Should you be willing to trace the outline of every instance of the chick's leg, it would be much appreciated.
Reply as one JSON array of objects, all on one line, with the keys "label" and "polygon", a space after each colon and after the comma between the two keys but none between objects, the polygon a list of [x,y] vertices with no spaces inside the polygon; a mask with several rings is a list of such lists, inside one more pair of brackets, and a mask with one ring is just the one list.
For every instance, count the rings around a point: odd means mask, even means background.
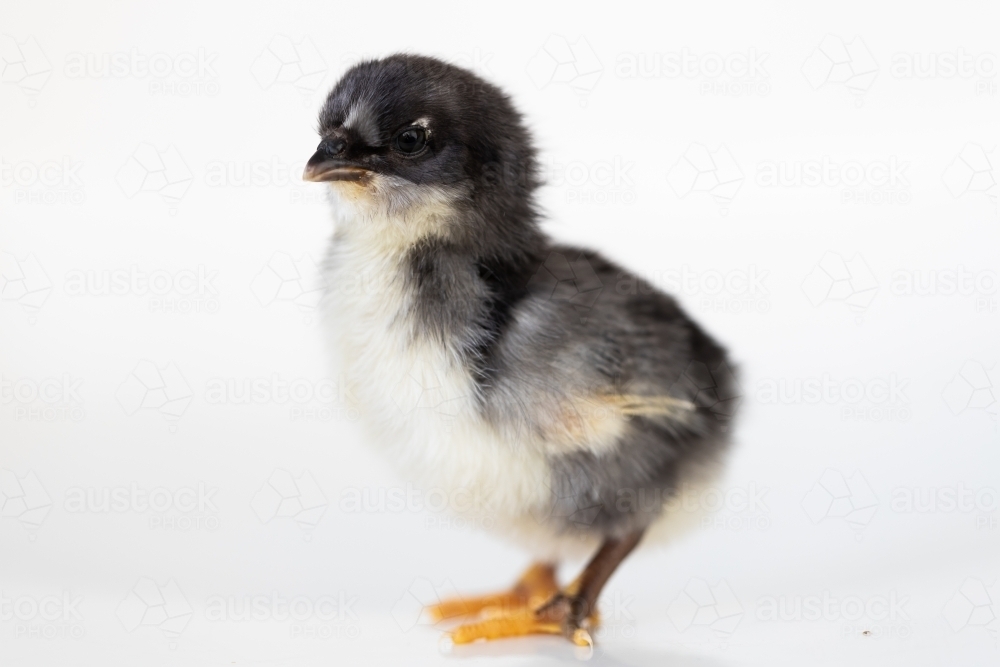
[{"label": "chick's leg", "polygon": [[475,597],[450,599],[429,607],[428,611],[435,622],[446,619],[483,613],[498,615],[511,614],[520,609],[531,609],[546,601],[559,590],[555,578],[555,567],[547,563],[537,563],[530,567],[510,590],[500,593]]},{"label": "chick's leg", "polygon": [[545,602],[535,608],[521,608],[513,613],[459,626],[451,635],[451,640],[456,644],[464,644],[476,641],[537,634],[562,634],[580,646],[593,645],[589,629],[596,626],[599,620],[597,615],[596,604],[601,591],[607,581],[620,564],[641,540],[642,532],[638,531],[619,539],[607,539],[577,579],[564,589],[557,591]]}]

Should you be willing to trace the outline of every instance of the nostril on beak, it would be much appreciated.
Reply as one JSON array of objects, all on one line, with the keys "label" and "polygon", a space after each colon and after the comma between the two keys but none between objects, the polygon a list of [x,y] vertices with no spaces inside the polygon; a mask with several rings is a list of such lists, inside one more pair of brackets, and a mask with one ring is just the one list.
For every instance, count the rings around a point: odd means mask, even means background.
[{"label": "nostril on beak", "polygon": [[313,182],[346,181],[362,181],[371,175],[372,171],[347,159],[348,141],[341,137],[329,137],[322,140],[314,154],[310,157],[305,166],[302,177],[304,181]]},{"label": "nostril on beak", "polygon": [[346,149],[346,141],[341,138],[322,141],[319,147],[319,151],[320,151],[331,157],[339,155]]}]

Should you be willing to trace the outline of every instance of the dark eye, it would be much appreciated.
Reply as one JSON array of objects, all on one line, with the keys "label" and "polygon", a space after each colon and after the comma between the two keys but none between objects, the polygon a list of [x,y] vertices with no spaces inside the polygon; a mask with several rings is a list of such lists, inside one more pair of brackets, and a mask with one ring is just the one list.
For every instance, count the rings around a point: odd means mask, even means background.
[{"label": "dark eye", "polygon": [[414,154],[422,150],[426,144],[426,133],[424,129],[420,127],[411,127],[404,130],[397,135],[395,142],[396,148],[401,152],[407,154]]}]

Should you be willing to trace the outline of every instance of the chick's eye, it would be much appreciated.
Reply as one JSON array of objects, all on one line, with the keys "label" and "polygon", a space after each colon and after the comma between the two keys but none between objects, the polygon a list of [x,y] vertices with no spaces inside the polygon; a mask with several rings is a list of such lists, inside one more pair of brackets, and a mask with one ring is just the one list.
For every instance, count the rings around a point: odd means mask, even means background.
[{"label": "chick's eye", "polygon": [[413,154],[419,152],[426,145],[426,133],[424,129],[419,127],[411,127],[401,132],[397,135],[395,143],[398,150],[403,153],[408,154]]}]

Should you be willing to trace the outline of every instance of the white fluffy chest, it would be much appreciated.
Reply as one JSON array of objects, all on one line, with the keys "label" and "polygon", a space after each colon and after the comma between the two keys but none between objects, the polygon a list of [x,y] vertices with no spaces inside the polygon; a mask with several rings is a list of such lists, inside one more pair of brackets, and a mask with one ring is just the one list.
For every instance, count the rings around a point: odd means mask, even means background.
[{"label": "white fluffy chest", "polygon": [[520,517],[545,500],[547,465],[541,454],[505,440],[481,418],[476,405],[476,384],[452,345],[428,335],[414,315],[415,293],[407,283],[405,256],[368,243],[341,237],[334,241],[328,261],[326,318],[342,373],[369,428],[402,472],[430,491],[447,494],[452,510],[459,513]]}]

